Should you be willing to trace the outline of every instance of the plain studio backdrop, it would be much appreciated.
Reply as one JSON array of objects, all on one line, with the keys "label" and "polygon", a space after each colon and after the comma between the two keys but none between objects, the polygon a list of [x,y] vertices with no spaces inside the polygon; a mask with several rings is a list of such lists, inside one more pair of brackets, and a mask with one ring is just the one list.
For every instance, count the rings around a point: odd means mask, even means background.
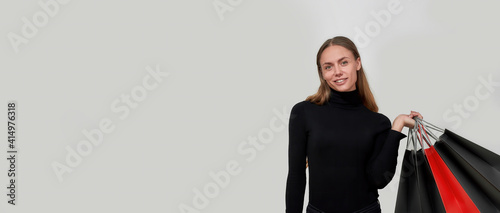
[{"label": "plain studio backdrop", "polygon": [[[161,1],[157,0],[119,1],[40,0],[36,1],[1,1],[0,30],[1,110],[3,127],[0,154],[0,185],[4,194],[0,200],[0,212],[214,212],[284,212],[288,141],[288,118],[291,107],[317,91],[319,83],[315,62],[316,51],[326,39],[339,35],[353,39],[358,46],[371,88],[382,113],[392,120],[399,114],[407,114],[412,110],[420,112],[428,122],[450,130],[500,154],[497,137],[500,101],[499,20],[499,1],[476,1],[472,2],[391,0],[374,2],[348,1],[288,1],[241,0]],[[17,118],[16,193],[15,206],[10,204],[7,150],[7,104],[16,100]],[[379,192],[383,212],[394,212],[403,151],[407,142],[404,138],[401,142],[397,171],[391,183]]]}]

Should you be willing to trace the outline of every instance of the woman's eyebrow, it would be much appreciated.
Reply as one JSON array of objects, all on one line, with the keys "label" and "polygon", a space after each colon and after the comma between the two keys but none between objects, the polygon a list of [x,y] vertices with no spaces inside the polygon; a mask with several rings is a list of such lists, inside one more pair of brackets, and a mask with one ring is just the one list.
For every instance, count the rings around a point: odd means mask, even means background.
[{"label": "woman's eyebrow", "polygon": [[[339,62],[350,57],[346,56],[345,56],[337,60]],[[331,64],[330,65],[334,63],[330,62],[325,62],[321,65]]]},{"label": "woman's eyebrow", "polygon": [[337,61],[339,62],[349,57],[346,56],[341,58]]}]

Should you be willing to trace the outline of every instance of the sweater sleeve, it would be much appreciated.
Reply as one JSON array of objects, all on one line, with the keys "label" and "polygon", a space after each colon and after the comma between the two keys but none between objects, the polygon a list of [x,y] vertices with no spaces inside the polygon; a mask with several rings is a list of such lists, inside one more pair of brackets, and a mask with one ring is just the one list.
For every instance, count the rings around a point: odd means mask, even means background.
[{"label": "sweater sleeve", "polygon": [[289,121],[289,136],[288,159],[288,175],[287,179],[285,200],[286,204],[286,213],[301,213],[303,208],[306,183],[306,175],[305,171],[306,167],[307,141],[307,136],[304,112],[304,102],[297,104],[292,108]]},{"label": "sweater sleeve", "polygon": [[390,129],[392,126],[390,120],[386,116],[381,114],[380,126],[378,127],[379,131],[375,139],[375,143],[373,153],[368,162],[367,171],[368,179],[371,184],[378,189],[384,188],[392,179],[395,173],[397,163],[397,159],[400,140],[406,137],[406,135],[398,131]]}]

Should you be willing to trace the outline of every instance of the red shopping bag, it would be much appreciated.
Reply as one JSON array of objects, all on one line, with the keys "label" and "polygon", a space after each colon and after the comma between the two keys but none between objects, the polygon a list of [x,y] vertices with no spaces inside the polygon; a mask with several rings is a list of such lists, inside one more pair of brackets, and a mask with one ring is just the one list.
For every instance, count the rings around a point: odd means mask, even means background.
[{"label": "red shopping bag", "polygon": [[470,198],[453,174],[439,155],[435,149],[426,138],[421,136],[422,132],[427,133],[423,126],[419,125],[418,130],[420,134],[421,141],[426,141],[430,148],[425,149],[425,153],[439,192],[445,208],[446,212],[459,213],[478,213],[480,212],[474,203]]},{"label": "red shopping bag", "polygon": [[469,213],[480,212],[454,176],[433,147],[429,147],[431,148],[426,149],[425,152],[440,194],[445,208],[447,212],[460,213],[460,212]]}]

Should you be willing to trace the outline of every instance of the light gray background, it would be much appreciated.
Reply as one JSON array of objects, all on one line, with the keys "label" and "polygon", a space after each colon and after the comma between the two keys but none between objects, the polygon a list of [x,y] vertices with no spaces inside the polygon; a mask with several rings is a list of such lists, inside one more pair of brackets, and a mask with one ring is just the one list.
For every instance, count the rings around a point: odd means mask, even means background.
[{"label": "light gray background", "polygon": [[[406,114],[413,110],[420,112],[427,121],[451,130],[495,152],[500,153],[497,143],[500,99],[500,87],[495,85],[493,91],[482,89],[490,97],[478,101],[467,118],[452,111],[454,106],[475,99],[475,89],[483,85],[479,78],[500,82],[498,12],[500,1],[398,1],[400,13],[391,15],[386,24],[379,22],[370,12],[388,11],[389,1],[267,1],[261,0],[219,1],[233,8],[219,17],[212,0],[196,1],[74,1],[59,5],[59,9],[27,44],[21,44],[17,53],[7,36],[10,32],[21,35],[23,16],[31,21],[35,13],[43,11],[38,1],[2,1],[0,7],[1,36],[0,45],[1,94],[0,109],[4,128],[7,100],[18,101],[18,198],[16,207],[7,204],[7,195],[0,199],[1,212],[178,212],[181,203],[193,207],[194,191],[214,182],[208,173],[224,170],[228,162],[236,161],[242,170],[198,212],[284,212],[287,169],[288,130],[273,131],[273,139],[248,162],[249,155],[238,152],[238,146],[269,128],[269,123],[316,91],[319,84],[315,63],[315,53],[324,40],[337,35],[357,37],[356,27],[366,33],[366,25],[379,25],[380,31],[373,27],[369,42],[359,48],[366,73],[381,112],[393,120],[399,114]],[[84,137],[81,130],[96,129],[101,118],[109,118],[116,126],[112,133],[104,135],[103,143],[95,147],[71,173],[64,175],[64,180],[59,182],[50,164],[56,161],[64,164],[68,146],[74,148]],[[144,67],[157,67],[170,75],[122,120],[109,108],[120,95],[130,93],[148,73]],[[400,163],[391,184],[379,192],[383,212],[393,212],[399,179]],[[1,132],[0,191],[7,192],[6,128]],[[461,123],[447,121],[443,116],[451,110],[451,115],[462,119]],[[399,163],[407,139],[401,141]]]}]

